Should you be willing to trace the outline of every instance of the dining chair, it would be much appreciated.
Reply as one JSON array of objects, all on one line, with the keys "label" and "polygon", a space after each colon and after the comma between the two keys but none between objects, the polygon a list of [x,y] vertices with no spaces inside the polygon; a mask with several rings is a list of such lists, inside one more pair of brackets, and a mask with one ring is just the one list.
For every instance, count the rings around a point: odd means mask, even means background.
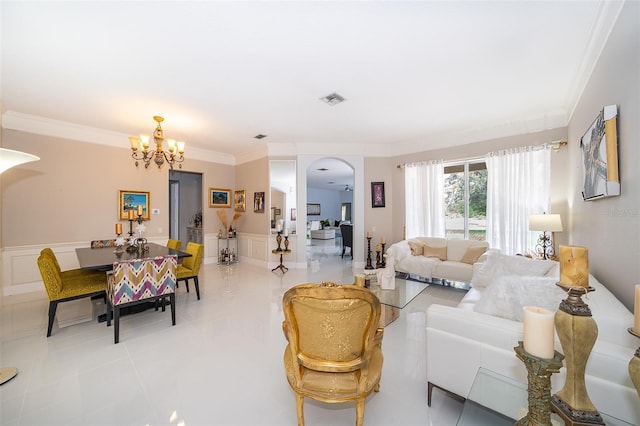
[{"label": "dining chair", "polygon": [[182,244],[181,240],[173,239],[169,238],[171,239],[168,239],[166,246],[171,249],[177,250],[181,250]]},{"label": "dining chair", "polygon": [[200,300],[200,294],[198,277],[200,266],[202,262],[204,251],[204,245],[192,242],[188,242],[185,251],[192,256],[183,258],[182,263],[178,266],[177,273],[177,281],[184,281],[185,283],[187,292],[189,292],[189,279],[193,278],[197,296],[197,299]]},{"label": "dining chair", "polygon": [[41,252],[37,260],[38,266],[49,300],[47,337],[50,337],[58,304],[64,302],[87,297],[100,296],[105,296],[107,278],[105,272],[76,269],[61,271],[60,266],[54,253],[50,248],[45,248]]},{"label": "dining chair", "polygon": [[107,326],[111,326],[111,319],[114,319],[114,344],[119,343],[119,331],[120,309],[142,303],[163,301],[166,296],[170,298],[172,326],[176,324],[175,311],[175,290],[177,263],[177,256],[172,255],[142,259],[137,259],[114,262],[112,271],[107,273]]},{"label": "dining chair", "polygon": [[342,258],[344,258],[346,247],[349,247],[351,253],[351,257],[353,260],[353,225],[342,224],[340,226],[340,230],[342,237]]},{"label": "dining chair", "polygon": [[378,391],[383,362],[382,348],[383,328],[378,328],[381,312],[381,306],[377,296],[360,286],[323,283],[319,284],[303,284],[292,287],[283,295],[283,307],[284,319],[282,326],[288,344],[284,353],[284,365],[287,379],[296,396],[297,421],[299,426],[304,426],[303,402],[305,397],[329,403],[356,401],[356,425],[363,425],[365,399],[373,391]]}]

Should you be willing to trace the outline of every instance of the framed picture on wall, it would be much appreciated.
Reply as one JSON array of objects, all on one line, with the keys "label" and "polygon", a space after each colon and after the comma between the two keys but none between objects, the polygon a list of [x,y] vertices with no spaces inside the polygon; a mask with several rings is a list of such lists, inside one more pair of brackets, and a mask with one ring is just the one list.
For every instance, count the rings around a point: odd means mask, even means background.
[{"label": "framed picture on wall", "polygon": [[226,208],[231,207],[231,189],[209,188],[209,207],[220,208]]},{"label": "framed picture on wall", "polygon": [[264,204],[265,193],[263,192],[254,192],[254,213],[264,213],[265,211],[265,202]]},{"label": "framed picture on wall", "polygon": [[[150,220],[150,193],[143,191],[135,191],[119,190],[119,219],[122,220],[137,218],[140,211],[142,214],[142,219],[146,220]],[[130,211],[133,217],[130,217]]]},{"label": "framed picture on wall", "polygon": [[245,190],[237,190],[234,194],[234,210],[237,212],[245,212],[246,208],[246,203]]},{"label": "framed picture on wall", "polygon": [[296,221],[297,219],[297,212],[296,208],[291,208],[291,212],[290,219],[292,221]]},{"label": "framed picture on wall", "polygon": [[307,204],[307,215],[320,215],[321,213],[321,205],[319,204]]},{"label": "framed picture on wall", "polygon": [[617,119],[617,105],[610,105],[604,107],[599,113],[595,120],[580,140],[580,148],[582,152],[583,162],[582,167],[584,179],[583,196],[584,201],[590,201],[606,197],[620,195],[620,183],[618,169]]},{"label": "framed picture on wall", "polygon": [[381,207],[385,207],[385,197],[384,182],[371,182],[371,187],[372,207],[374,208]]}]

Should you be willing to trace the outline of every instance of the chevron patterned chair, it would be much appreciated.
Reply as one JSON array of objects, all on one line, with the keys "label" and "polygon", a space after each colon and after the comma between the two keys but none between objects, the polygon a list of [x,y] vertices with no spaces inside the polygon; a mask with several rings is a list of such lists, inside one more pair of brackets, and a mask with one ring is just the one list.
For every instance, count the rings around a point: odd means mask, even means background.
[{"label": "chevron patterned chair", "polygon": [[119,326],[120,312],[122,308],[142,303],[162,301],[164,310],[164,298],[168,296],[170,300],[172,325],[176,324],[175,313],[175,291],[177,264],[177,256],[170,255],[144,259],[137,259],[113,262],[113,271],[107,274],[107,326],[111,326],[112,316],[114,320],[114,343],[119,343]]}]

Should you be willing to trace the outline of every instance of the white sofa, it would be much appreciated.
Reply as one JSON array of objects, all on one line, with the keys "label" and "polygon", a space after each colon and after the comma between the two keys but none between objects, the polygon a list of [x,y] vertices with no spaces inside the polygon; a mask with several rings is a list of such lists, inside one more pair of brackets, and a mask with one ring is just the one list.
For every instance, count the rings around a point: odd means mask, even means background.
[{"label": "white sofa", "polygon": [[[523,305],[541,306],[555,311],[566,294],[555,285],[559,277],[558,262],[533,260],[517,256],[506,256],[490,252],[483,263],[476,266],[472,287],[457,307],[444,306],[435,304],[428,307],[426,320],[427,376],[430,391],[434,385],[466,398],[479,368],[485,368],[527,384],[527,373],[523,363],[515,355],[514,348],[523,338],[523,324],[519,320]],[[598,337],[587,363],[585,380],[590,398],[599,411],[633,424],[640,425],[640,399],[628,375],[628,364],[640,342],[626,331],[633,323],[633,314],[590,274],[589,285],[596,289],[584,299],[590,308],[599,330]],[[560,372],[552,375],[552,394],[563,387],[566,372],[564,366]],[[555,349],[562,353],[562,347],[556,335]]]},{"label": "white sofa", "polygon": [[[470,282],[473,274],[473,262],[467,263],[462,261],[470,248],[480,254],[489,247],[488,243],[483,241],[449,239],[432,237],[418,237],[408,240],[404,240],[391,245],[387,252],[387,257],[393,259],[395,271],[419,276],[427,280],[438,278],[455,281]],[[421,252],[414,250],[420,246],[433,248],[428,257]],[[438,253],[444,254],[443,259],[433,256]],[[471,256],[472,260],[478,256]]]}]

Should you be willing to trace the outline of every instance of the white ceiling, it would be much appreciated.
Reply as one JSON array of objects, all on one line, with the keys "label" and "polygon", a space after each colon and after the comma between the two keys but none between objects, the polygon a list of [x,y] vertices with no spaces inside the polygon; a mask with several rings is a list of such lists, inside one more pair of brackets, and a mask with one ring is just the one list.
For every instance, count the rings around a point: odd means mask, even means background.
[{"label": "white ceiling", "polygon": [[[369,154],[395,155],[546,129],[565,125],[622,5],[603,1],[368,1],[293,1],[269,2],[214,1],[32,2],[1,1],[2,22],[1,101],[5,114],[24,114],[122,134],[122,144],[127,147],[126,135],[153,132],[153,115],[164,115],[165,136],[187,140],[187,149],[199,149],[239,156],[263,146],[295,146],[299,152],[308,144],[349,144]],[[335,91],[348,101],[330,107],[318,99]],[[257,134],[269,135],[260,141],[253,138]]]}]

